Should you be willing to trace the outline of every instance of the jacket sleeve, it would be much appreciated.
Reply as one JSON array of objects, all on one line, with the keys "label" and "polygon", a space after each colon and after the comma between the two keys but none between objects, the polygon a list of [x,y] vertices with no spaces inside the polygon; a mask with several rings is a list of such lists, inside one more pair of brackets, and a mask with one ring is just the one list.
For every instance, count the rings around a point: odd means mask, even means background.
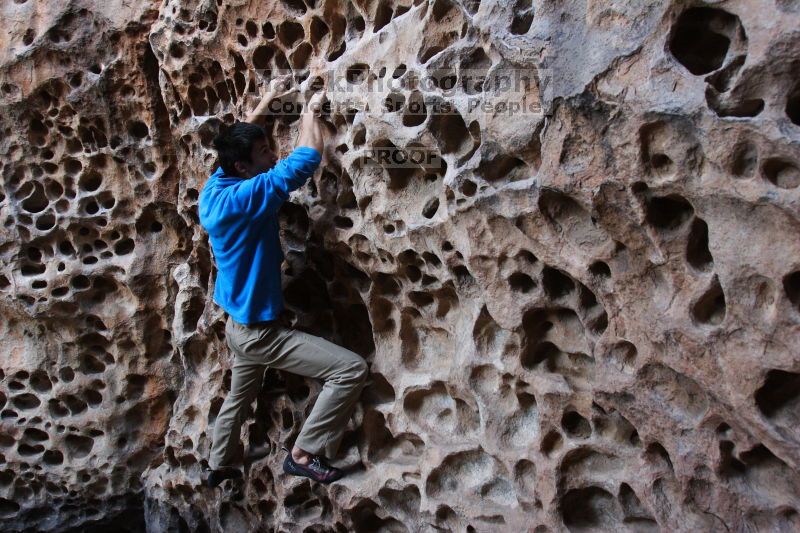
[{"label": "jacket sleeve", "polygon": [[244,214],[247,218],[254,220],[277,213],[280,207],[288,197],[290,192],[302,186],[318,167],[321,161],[321,153],[312,147],[301,146],[294,149],[288,157],[277,162],[275,166],[267,172],[259,174],[238,184],[233,191],[231,199],[236,211]]}]

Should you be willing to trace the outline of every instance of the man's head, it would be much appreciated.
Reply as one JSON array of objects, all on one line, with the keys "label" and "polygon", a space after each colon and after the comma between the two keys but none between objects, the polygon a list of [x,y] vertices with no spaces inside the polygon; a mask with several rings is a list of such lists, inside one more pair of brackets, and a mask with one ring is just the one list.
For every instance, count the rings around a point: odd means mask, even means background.
[{"label": "man's head", "polygon": [[223,126],[213,142],[218,154],[219,163],[226,175],[244,178],[250,178],[271,169],[277,162],[277,156],[270,147],[269,140],[264,127],[246,122],[237,122],[229,127]]}]

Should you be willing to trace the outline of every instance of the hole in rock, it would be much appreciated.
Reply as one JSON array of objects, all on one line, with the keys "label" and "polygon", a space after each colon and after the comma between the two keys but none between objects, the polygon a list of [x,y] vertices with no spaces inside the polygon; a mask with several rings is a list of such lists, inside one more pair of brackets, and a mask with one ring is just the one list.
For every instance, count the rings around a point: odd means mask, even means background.
[{"label": "hole in rock", "polygon": [[92,171],[85,174],[80,178],[78,183],[79,189],[90,192],[97,190],[100,186],[102,182],[102,178],[100,174]]},{"label": "hole in rock", "polygon": [[546,436],[542,439],[541,450],[544,455],[548,457],[552,456],[556,452],[561,449],[563,443],[563,439],[558,431],[552,430],[545,435]]},{"label": "hole in rock", "polygon": [[588,310],[597,305],[597,296],[587,287],[582,283],[578,282],[578,303],[582,309]]},{"label": "hole in rock", "polygon": [[673,470],[673,465],[669,454],[661,444],[657,442],[653,442],[647,446],[644,455],[645,460],[649,463],[662,466],[671,471]]},{"label": "hole in rock", "polygon": [[375,405],[395,402],[396,397],[395,391],[390,382],[381,374],[371,370],[369,377],[368,385],[364,389],[364,401],[369,405]]},{"label": "hole in rock", "polygon": [[713,88],[709,86],[706,91],[706,99],[710,107],[719,117],[756,117],[762,112],[765,106],[764,100],[759,98],[743,99],[736,101],[723,102],[715,92]]},{"label": "hole in rock", "polygon": [[656,531],[659,529],[657,523],[643,505],[633,489],[626,483],[621,483],[619,491],[618,498],[626,517],[624,522],[631,525],[638,531]]},{"label": "hole in rock", "polygon": [[38,397],[30,393],[24,393],[19,395],[12,397],[11,402],[15,407],[21,410],[29,410],[34,409],[39,406],[41,402]]},{"label": "hole in rock", "polygon": [[353,84],[359,84],[366,80],[367,76],[369,72],[369,68],[367,65],[359,63],[351,66],[346,70],[346,79],[348,83]]},{"label": "hole in rock", "polygon": [[408,299],[412,301],[417,307],[425,307],[433,303],[433,297],[430,293],[419,291],[411,291],[408,295]]},{"label": "hole in rock", "polygon": [[330,30],[327,24],[319,17],[315,16],[311,21],[310,30],[310,37],[309,35],[310,42],[315,48],[318,47],[324,37],[328,34]]},{"label": "hole in rock", "polygon": [[800,421],[800,374],[776,369],[768,371],[763,384],[755,393],[755,402],[760,411],[768,418],[772,419],[786,416],[796,426]]},{"label": "hole in rock", "polygon": [[589,270],[592,275],[602,278],[607,278],[611,276],[611,272],[610,268],[606,262],[600,261],[596,261],[590,265]]},{"label": "hole in rock", "polygon": [[418,55],[418,62],[421,64],[425,64],[433,57],[445,49],[444,47],[440,46],[431,46],[425,49],[421,49]]},{"label": "hole in rock", "polygon": [[537,366],[544,362],[547,369],[553,372],[556,367],[556,360],[563,354],[557,346],[550,342],[543,342],[534,346],[523,354],[521,358],[521,363],[523,367],[532,370],[537,368]]},{"label": "hole in rock", "polygon": [[41,454],[45,451],[44,447],[40,445],[30,445],[22,443],[17,446],[17,451],[20,456],[27,457],[33,456]]},{"label": "hole in rock", "polygon": [[513,12],[514,14],[510,28],[511,33],[518,35],[526,34],[529,30],[532,24],[534,16],[534,12],[531,0],[517,0],[513,8]]},{"label": "hole in rock", "polygon": [[[286,7],[288,11],[294,14],[298,14],[302,15],[306,13],[307,8],[303,0],[281,0],[281,3]],[[313,5],[314,5],[314,2],[309,2]]]},{"label": "hole in rock", "polygon": [[386,2],[380,2],[376,10],[374,19],[373,34],[378,32],[391,21],[393,13],[391,6]]},{"label": "hole in rock", "polygon": [[704,220],[696,217],[692,224],[687,242],[686,255],[688,263],[697,270],[704,271],[708,271],[713,265],[713,258],[709,250],[708,235],[708,227]]},{"label": "hole in rock", "polygon": [[138,139],[142,139],[146,138],[149,134],[149,129],[146,124],[140,121],[131,121],[128,125],[128,133],[133,137]]},{"label": "hole in rock", "polygon": [[270,40],[274,39],[275,35],[276,35],[274,27],[271,22],[265,22],[262,26],[262,33],[265,39]]},{"label": "hole in rock", "polygon": [[633,368],[633,365],[637,355],[637,350],[634,344],[628,341],[622,340],[613,345],[609,350],[608,355],[609,360],[620,370],[626,372],[632,372]]},{"label": "hole in rock", "polygon": [[740,26],[738,17],[720,9],[708,7],[697,7],[686,10],[679,16],[671,30],[669,38],[669,48],[673,56],[694,75],[703,75],[719,69],[723,64],[729,49],[731,38]]},{"label": "hole in rock", "polygon": [[800,271],[797,271],[785,276],[783,280],[783,287],[788,298],[796,310],[800,311]]},{"label": "hole in rock", "polygon": [[[433,115],[429,123],[430,130],[436,139],[440,149],[443,154],[459,153],[467,149],[472,143],[472,138],[461,115],[457,112],[450,113],[438,113]],[[503,167],[497,171],[503,173],[491,175],[498,177],[504,176],[507,172],[502,171],[510,171],[513,165],[509,165],[503,166],[503,161],[496,162]],[[490,173],[494,172],[488,164],[485,170]]]},{"label": "hole in rock", "polygon": [[692,316],[696,322],[715,326],[721,324],[725,317],[726,313],[726,305],[723,291],[717,277],[715,276],[711,286],[692,307]]},{"label": "hole in rock", "polygon": [[334,216],[334,225],[338,228],[342,229],[353,228],[353,222],[350,218],[341,216]]},{"label": "hole in rock", "polygon": [[425,218],[431,218],[435,215],[439,208],[439,198],[434,197],[427,201],[423,208],[422,213]]},{"label": "hole in rock", "polygon": [[567,435],[574,438],[588,438],[591,434],[591,427],[588,420],[575,411],[569,411],[564,414],[561,421],[562,427]]},{"label": "hole in rock", "polygon": [[384,101],[384,107],[387,112],[395,112],[400,111],[403,107],[405,103],[405,96],[401,93],[390,93]]},{"label": "hole in rock", "polygon": [[63,463],[64,457],[62,452],[57,450],[48,450],[43,453],[42,460],[45,464],[52,465],[59,465]]},{"label": "hole in rock", "polygon": [[89,437],[71,434],[65,438],[65,443],[67,450],[69,456],[74,459],[79,459],[88,456],[92,449],[95,441]]},{"label": "hole in rock", "polygon": [[793,162],[783,158],[770,158],[765,160],[762,166],[762,170],[764,177],[777,187],[785,189],[792,189],[800,186],[800,170]]},{"label": "hole in rock", "polygon": [[591,486],[584,488],[568,490],[561,500],[560,505],[563,521],[567,528],[571,531],[578,531],[595,529],[603,531],[616,531],[620,529],[621,516],[614,497],[604,489],[596,486]]},{"label": "hole in rock", "polygon": [[559,270],[549,267],[545,267],[542,272],[542,285],[547,296],[552,299],[557,299],[568,294],[573,291],[575,287],[574,283],[570,277]]},{"label": "hole in rock", "polygon": [[274,51],[272,47],[268,45],[264,45],[257,47],[253,53],[252,60],[256,69],[269,69],[270,65],[270,61],[274,55]]},{"label": "hole in rock", "polygon": [[94,390],[86,390],[83,394],[85,400],[91,407],[96,407],[102,403],[102,395],[98,392]]},{"label": "hole in rock", "polygon": [[439,267],[442,263],[440,259],[433,253],[426,251],[422,254],[424,260],[435,267]]},{"label": "hole in rock", "polygon": [[13,517],[19,512],[20,508],[19,504],[12,500],[9,500],[5,498],[0,498],[0,516],[9,517]]},{"label": "hole in rock", "polygon": [[80,371],[86,374],[91,374],[102,373],[106,368],[105,364],[90,354],[82,354],[80,357]]},{"label": "hole in rock", "polygon": [[466,178],[461,184],[460,189],[463,194],[468,197],[474,196],[477,191],[477,187],[476,183]]},{"label": "hole in rock", "polygon": [[785,110],[787,115],[793,124],[800,126],[800,82],[795,87],[793,91],[791,91],[787,97],[787,101]]},{"label": "hole in rock", "polygon": [[527,274],[520,272],[514,272],[508,277],[508,282],[512,290],[520,292],[527,293],[536,287],[536,282]]},{"label": "hole in rock", "polygon": [[653,226],[660,229],[675,229],[681,226],[694,213],[694,209],[688,201],[681,197],[676,195],[662,197],[654,197],[647,200],[646,205],[646,220]]},{"label": "hole in rock", "polygon": [[40,392],[46,392],[52,389],[52,382],[46,372],[39,370],[36,371],[34,371],[30,378],[30,382],[31,386],[35,391]]},{"label": "hole in rock", "polygon": [[385,509],[379,508],[377,503],[367,498],[361,498],[356,505],[346,512],[353,525],[352,530],[355,533],[364,533],[382,531],[402,531],[406,530],[405,526],[399,521],[386,513]]},{"label": "hole in rock", "polygon": [[298,41],[304,38],[304,31],[302,25],[296,22],[290,21],[285,21],[278,26],[277,33],[278,38],[287,49],[291,49]]},{"label": "hole in rock", "polygon": [[477,48],[466,57],[462,59],[459,70],[459,74],[464,91],[468,94],[476,94],[482,92],[487,73],[492,64],[490,59],[482,48]]},{"label": "hole in rock", "polygon": [[650,160],[650,164],[652,168],[656,170],[660,175],[668,174],[672,171],[673,162],[667,155],[660,153],[656,153],[651,156]]},{"label": "hole in rock", "polygon": [[75,374],[72,368],[68,367],[62,367],[59,371],[59,376],[61,380],[67,383],[71,382],[75,378]]},{"label": "hole in rock", "polygon": [[49,439],[49,435],[45,432],[37,428],[27,428],[22,435],[24,439],[35,443],[47,441]]},{"label": "hole in rock", "polygon": [[490,182],[501,180],[512,181],[527,179],[530,175],[528,166],[525,162],[515,157],[508,155],[501,154],[489,160],[482,160],[478,167],[477,173]]},{"label": "hole in rock", "polygon": [[72,415],[76,415],[86,411],[88,407],[86,403],[74,396],[69,394],[64,396],[63,400]]},{"label": "hole in rock", "polygon": [[422,93],[415,90],[411,94],[403,111],[403,125],[406,127],[415,127],[424,123],[427,118],[428,113]]}]

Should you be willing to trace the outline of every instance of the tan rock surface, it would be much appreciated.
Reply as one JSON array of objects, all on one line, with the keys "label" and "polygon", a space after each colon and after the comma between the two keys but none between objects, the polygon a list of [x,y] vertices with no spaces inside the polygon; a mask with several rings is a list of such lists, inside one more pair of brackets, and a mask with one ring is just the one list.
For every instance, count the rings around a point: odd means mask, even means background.
[{"label": "tan rock surface", "polygon": [[[325,0],[112,2],[8,0],[0,9],[7,30],[0,36],[1,312],[0,385],[0,522],[3,530],[298,531],[798,531],[800,521],[800,6],[792,0],[718,2],[703,8],[686,2],[486,1],[350,2]],[[317,76],[344,81],[340,90],[328,92],[335,109],[322,169],[282,207],[280,216],[285,254],[285,299],[295,326],[351,348],[369,360],[372,378],[352,421],[339,460],[354,471],[328,487],[283,475],[279,445],[296,436],[320,384],[269,370],[241,440],[273,445],[271,456],[247,467],[245,481],[214,492],[200,486],[211,426],[229,386],[230,357],[221,310],[212,301],[216,267],[197,213],[198,194],[215,163],[210,141],[218,124],[246,116],[260,73],[289,68],[306,88]],[[509,113],[472,104],[502,102],[510,93],[467,79],[469,73],[494,80],[516,72],[533,73],[535,82],[519,94],[543,112]],[[433,153],[440,170],[374,164],[376,148]],[[298,132],[295,117],[282,114],[269,123],[280,155],[287,155]]]}]

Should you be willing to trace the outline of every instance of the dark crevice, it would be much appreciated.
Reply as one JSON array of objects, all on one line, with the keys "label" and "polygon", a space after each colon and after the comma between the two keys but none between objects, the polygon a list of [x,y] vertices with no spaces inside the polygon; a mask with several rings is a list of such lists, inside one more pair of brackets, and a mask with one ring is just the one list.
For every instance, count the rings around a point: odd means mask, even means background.
[{"label": "dark crevice", "polygon": [[708,227],[705,221],[696,217],[692,224],[689,235],[686,252],[687,261],[694,268],[701,271],[708,271],[713,265],[713,258],[709,250],[708,231]]},{"label": "dark crevice", "polygon": [[785,110],[787,115],[793,124],[800,126],[800,83],[789,94],[787,97],[787,101]]},{"label": "dark crevice", "polygon": [[560,271],[550,267],[544,267],[542,274],[542,285],[547,296],[552,299],[557,299],[568,294],[573,291],[575,287],[574,283],[570,277]]},{"label": "dark crevice", "polygon": [[720,9],[705,7],[690,8],[681,14],[673,26],[669,40],[669,48],[675,58],[694,75],[701,75],[710,73],[720,68],[724,63],[731,41],[730,37],[739,25],[738,17]]},{"label": "dark crevice", "polygon": [[767,180],[777,187],[784,189],[792,189],[800,186],[800,170],[794,162],[788,159],[779,157],[773,157],[764,161],[762,168],[762,173]]},{"label": "dark crevice", "polygon": [[726,313],[726,305],[724,293],[718,280],[715,276],[711,286],[698,300],[692,307],[692,315],[696,322],[715,326],[721,324],[725,317]]},{"label": "dark crevice", "polygon": [[796,271],[785,276],[783,280],[783,284],[784,290],[793,307],[798,311],[800,311],[800,271]]},{"label": "dark crevice", "polygon": [[798,400],[800,400],[800,374],[781,370],[773,369],[768,372],[761,388],[758,389],[755,394],[755,402],[760,411],[768,418],[772,418],[782,411],[790,407],[798,407]]},{"label": "dark crevice", "polygon": [[646,205],[646,218],[648,223],[657,228],[666,230],[679,228],[693,214],[694,210],[690,203],[682,197],[675,195],[663,197],[654,197],[647,200]]}]

